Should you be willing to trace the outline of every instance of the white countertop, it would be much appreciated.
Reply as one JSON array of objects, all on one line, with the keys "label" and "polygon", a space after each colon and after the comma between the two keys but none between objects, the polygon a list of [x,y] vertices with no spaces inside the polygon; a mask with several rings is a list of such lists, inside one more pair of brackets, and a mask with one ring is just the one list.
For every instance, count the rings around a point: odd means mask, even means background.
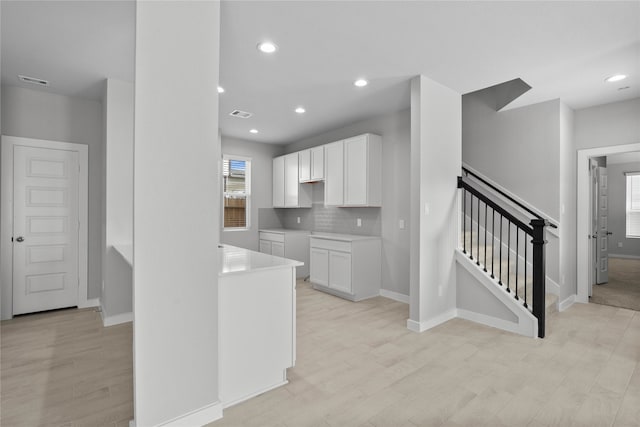
[{"label": "white countertop", "polygon": [[245,273],[262,270],[285,268],[290,268],[305,265],[302,262],[279,257],[266,254],[225,244],[218,248],[219,258],[219,276],[241,273]]},{"label": "white countertop", "polygon": [[268,229],[259,229],[260,232],[266,232],[283,234],[286,233],[293,233],[310,234],[311,232],[307,230],[288,229],[278,228],[272,228]]},{"label": "white countertop", "polygon": [[330,240],[347,241],[351,242],[354,241],[367,240],[371,240],[380,239],[379,236],[350,235],[352,234],[327,233],[325,232],[312,232],[310,238],[316,238]]}]

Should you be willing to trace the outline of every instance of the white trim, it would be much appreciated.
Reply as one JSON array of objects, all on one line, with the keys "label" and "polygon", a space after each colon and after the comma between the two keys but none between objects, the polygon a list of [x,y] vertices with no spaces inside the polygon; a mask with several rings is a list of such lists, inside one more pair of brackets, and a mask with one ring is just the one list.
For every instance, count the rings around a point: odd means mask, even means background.
[{"label": "white trim", "polygon": [[12,274],[13,252],[11,240],[13,225],[13,146],[20,146],[65,150],[77,152],[80,170],[79,175],[79,217],[80,227],[78,239],[78,277],[79,281],[77,307],[82,308],[91,306],[88,297],[88,146],[83,144],[9,136],[2,135],[1,144],[2,157],[0,197],[1,202],[0,213],[0,251],[1,255],[0,266],[1,300],[0,314],[1,320],[13,318],[13,297]]},{"label": "white trim", "polygon": [[[539,214],[547,219],[553,224],[560,227],[560,221],[556,219],[552,216],[529,203],[516,195],[512,192],[476,170],[464,162],[462,162],[463,167],[467,169],[480,177],[528,208]],[[550,232],[556,236],[558,232],[557,229],[553,229],[552,227],[548,227]],[[503,197],[498,194],[497,195],[499,197]],[[522,208],[516,207],[518,209]]]},{"label": "white trim", "polygon": [[418,322],[411,319],[407,319],[407,328],[412,331],[420,333],[437,326],[450,320],[456,317],[456,309],[452,309],[437,316],[431,319],[423,321]]},{"label": "white trim", "polygon": [[131,322],[133,321],[133,313],[131,312],[126,313],[122,313],[111,316],[105,316],[104,308],[103,310],[102,308],[101,315],[104,327],[108,327],[120,324]]},{"label": "white trim", "polygon": [[592,272],[590,267],[591,263],[589,254],[590,242],[587,238],[591,233],[591,227],[590,220],[591,210],[589,205],[590,189],[590,171],[588,167],[588,158],[640,150],[640,143],[620,145],[577,150],[577,168],[576,172],[577,180],[577,202],[576,206],[577,210],[576,245],[577,267],[577,287],[576,302],[587,303],[589,299],[588,295]]},{"label": "white trim", "polygon": [[388,290],[384,289],[380,289],[380,296],[383,297],[399,302],[407,304],[411,303],[410,302],[410,297],[407,295],[393,291]]},{"label": "white trim", "polygon": [[457,317],[487,326],[492,327],[510,332],[535,338],[537,337],[537,333],[534,334],[533,331],[527,331],[527,333],[523,333],[523,328],[519,323],[513,322],[479,313],[457,308]]},{"label": "white trim", "polygon": [[565,311],[567,309],[573,305],[576,301],[576,295],[574,294],[565,299],[559,303],[558,307],[558,311],[561,312]]},{"label": "white trim", "polygon": [[[514,299],[513,294],[507,292],[505,288],[498,285],[494,281],[478,268],[476,264],[467,257],[460,249],[455,250],[457,263],[467,270],[475,279],[489,291],[507,308],[518,318],[518,322],[509,322],[503,319],[496,318],[478,313],[474,319],[469,319],[484,324],[531,337],[537,337],[538,333],[538,320],[532,313],[519,302]],[[503,322],[510,324],[503,328]]]},{"label": "white trim", "polygon": [[101,306],[100,298],[93,298],[91,299],[87,299],[83,304],[83,305],[78,304],[78,308],[81,309],[86,308],[97,307]]},{"label": "white trim", "polygon": [[631,259],[640,259],[640,256],[635,255],[617,254],[610,253],[608,256],[609,256],[609,258]]},{"label": "white trim", "polygon": [[223,415],[222,412],[223,408],[221,403],[217,401],[213,403],[185,414],[163,423],[157,425],[160,427],[175,427],[198,426],[202,426],[215,421],[221,419]]}]

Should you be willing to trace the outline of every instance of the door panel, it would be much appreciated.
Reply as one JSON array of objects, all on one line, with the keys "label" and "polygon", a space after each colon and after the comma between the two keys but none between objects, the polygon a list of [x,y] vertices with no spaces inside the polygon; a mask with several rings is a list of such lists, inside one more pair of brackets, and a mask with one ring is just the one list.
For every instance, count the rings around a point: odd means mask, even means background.
[{"label": "door panel", "polygon": [[598,260],[597,277],[596,282],[600,284],[608,282],[608,238],[609,234],[608,229],[608,186],[607,171],[606,167],[598,167],[596,172],[597,174],[598,191],[597,198],[598,225],[597,234],[597,254]]},{"label": "door panel", "polygon": [[316,148],[311,149],[311,180],[320,180],[324,179],[324,146],[314,147]]},{"label": "door panel", "polygon": [[259,243],[259,251],[262,253],[269,254],[269,256],[272,252],[272,244],[270,241],[264,240],[260,240]]},{"label": "door panel", "polygon": [[344,292],[351,293],[352,289],[351,282],[351,254],[342,252],[329,251],[329,285],[330,287]]},{"label": "door panel", "polygon": [[273,159],[273,179],[272,177],[273,193],[272,197],[273,199],[273,207],[285,207],[285,172],[284,157],[278,157]]},{"label": "door panel", "polygon": [[360,136],[355,138],[349,139],[344,141],[345,146],[344,150],[345,156],[345,184],[344,205],[365,205],[367,201],[367,141],[366,136]]},{"label": "door panel", "polygon": [[78,153],[72,151],[14,146],[14,159],[13,284],[13,315],[74,306],[78,304],[78,270],[79,186]]},{"label": "door panel", "polygon": [[325,165],[325,205],[330,206],[338,206],[343,205],[344,199],[344,164],[343,141],[327,144],[325,151],[326,162]]},{"label": "door panel", "polygon": [[284,157],[284,162],[285,172],[284,176],[285,184],[284,207],[294,207],[298,206],[299,175],[298,170],[298,153],[292,153]]},{"label": "door panel", "polygon": [[272,255],[280,257],[284,257],[285,248],[284,243],[276,242],[272,242],[271,245],[271,253]]},{"label": "door panel", "polygon": [[329,270],[329,260],[328,256],[329,252],[326,249],[310,248],[310,282],[318,284],[328,286]]}]

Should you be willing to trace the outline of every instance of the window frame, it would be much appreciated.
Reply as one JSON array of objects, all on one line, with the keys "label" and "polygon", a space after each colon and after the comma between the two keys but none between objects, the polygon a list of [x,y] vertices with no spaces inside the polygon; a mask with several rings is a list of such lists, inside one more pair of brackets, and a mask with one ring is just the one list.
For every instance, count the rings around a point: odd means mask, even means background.
[{"label": "window frame", "polygon": [[[640,171],[633,171],[624,173],[625,177],[625,237],[629,239],[640,239],[640,225],[637,230],[630,230],[631,226],[630,227],[631,221],[630,214],[640,216],[640,209],[632,209],[632,187],[631,183],[632,177],[639,177],[635,179],[640,182]],[[630,231],[637,231],[637,234],[630,234]]]},{"label": "window frame", "polygon": [[[251,229],[251,192],[252,162],[252,158],[239,155],[227,154],[223,154],[222,159],[221,172],[221,193],[222,197],[221,210],[222,227],[223,232],[246,231]],[[245,163],[245,227],[226,227],[225,224],[225,217],[224,217],[226,192],[224,190],[224,160],[237,160],[246,162]]]}]

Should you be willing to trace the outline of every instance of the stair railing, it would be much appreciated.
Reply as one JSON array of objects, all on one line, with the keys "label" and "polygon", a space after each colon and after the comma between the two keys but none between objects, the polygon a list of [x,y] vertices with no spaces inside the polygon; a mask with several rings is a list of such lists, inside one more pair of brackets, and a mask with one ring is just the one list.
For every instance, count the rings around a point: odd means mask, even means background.
[{"label": "stair railing", "polygon": [[461,249],[479,267],[533,314],[538,319],[538,337],[545,338],[545,327],[545,227],[549,225],[548,221],[536,214],[529,224],[520,219],[507,208],[473,186],[462,177],[458,177],[458,187],[462,193],[462,222]]}]

